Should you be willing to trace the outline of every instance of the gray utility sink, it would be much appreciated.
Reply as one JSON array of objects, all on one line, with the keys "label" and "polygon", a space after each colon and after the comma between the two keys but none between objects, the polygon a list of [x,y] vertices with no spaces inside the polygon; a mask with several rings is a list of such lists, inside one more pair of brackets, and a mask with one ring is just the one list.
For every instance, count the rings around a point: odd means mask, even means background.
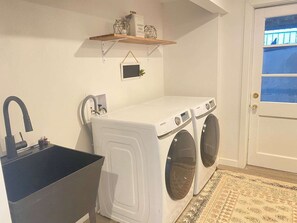
[{"label": "gray utility sink", "polygon": [[105,157],[103,157],[82,152],[54,145],[50,145],[43,150],[35,149],[31,153],[13,160],[9,160],[2,158],[3,171],[8,198],[12,221],[14,223],[74,223],[89,212],[91,222],[96,222],[95,217],[95,208],[101,169]]}]

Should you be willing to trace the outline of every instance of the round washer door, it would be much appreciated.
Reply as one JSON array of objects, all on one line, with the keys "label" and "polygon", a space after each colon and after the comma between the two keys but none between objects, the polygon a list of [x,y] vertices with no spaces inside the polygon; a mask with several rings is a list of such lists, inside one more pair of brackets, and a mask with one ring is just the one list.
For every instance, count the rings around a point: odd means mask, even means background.
[{"label": "round washer door", "polygon": [[188,193],[192,185],[193,180],[195,172],[196,160],[196,148],[195,143],[193,138],[189,132],[185,130],[180,130],[175,136],[171,144],[167,157],[165,172],[165,178],[167,191],[170,197],[174,200],[179,200],[184,198]]},{"label": "round washer door", "polygon": [[209,167],[213,165],[215,162],[217,157],[219,145],[219,140],[220,136],[218,119],[217,119],[215,115],[211,114],[206,118],[202,130],[200,147],[200,151],[202,162],[205,167]]}]

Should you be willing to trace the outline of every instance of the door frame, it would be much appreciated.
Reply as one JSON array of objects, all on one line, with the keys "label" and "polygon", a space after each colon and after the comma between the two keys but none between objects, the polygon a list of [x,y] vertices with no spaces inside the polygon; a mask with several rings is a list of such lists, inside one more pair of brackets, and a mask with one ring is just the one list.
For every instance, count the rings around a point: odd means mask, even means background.
[{"label": "door frame", "polygon": [[249,109],[251,92],[252,69],[253,53],[254,20],[255,10],[259,8],[267,7],[278,6],[286,4],[292,4],[297,3],[297,0],[246,0],[245,7],[245,20],[244,27],[243,62],[242,66],[241,95],[240,123],[239,148],[238,167],[243,168],[247,165],[248,149],[249,127],[250,121],[250,113]]}]

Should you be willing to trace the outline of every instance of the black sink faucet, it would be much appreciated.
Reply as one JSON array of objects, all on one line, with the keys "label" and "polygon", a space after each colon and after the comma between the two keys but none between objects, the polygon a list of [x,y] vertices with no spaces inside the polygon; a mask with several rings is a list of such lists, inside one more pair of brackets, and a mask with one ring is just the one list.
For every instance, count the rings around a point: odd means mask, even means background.
[{"label": "black sink faucet", "polygon": [[12,136],[10,121],[8,109],[10,101],[15,101],[20,107],[23,114],[24,125],[25,127],[26,132],[32,131],[33,130],[29,115],[26,107],[23,101],[19,98],[15,96],[10,96],[4,101],[3,108],[4,119],[5,123],[6,132],[5,143],[6,141],[7,158],[13,158],[17,157],[17,149],[23,148],[27,146],[27,145],[26,141],[22,139],[23,140],[15,144],[15,140],[13,134]]}]

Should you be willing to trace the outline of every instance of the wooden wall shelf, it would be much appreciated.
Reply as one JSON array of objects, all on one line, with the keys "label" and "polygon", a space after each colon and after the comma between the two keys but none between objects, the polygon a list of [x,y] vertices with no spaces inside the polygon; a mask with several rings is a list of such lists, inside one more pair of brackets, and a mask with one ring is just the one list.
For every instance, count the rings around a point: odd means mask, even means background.
[{"label": "wooden wall shelf", "polygon": [[[176,42],[167,40],[154,39],[139,37],[132,36],[119,34],[109,34],[107,35],[103,35],[99,36],[89,37],[90,40],[94,40],[101,41],[102,55],[104,61],[104,59],[105,55],[109,52],[116,43],[120,42],[124,43],[137,44],[148,45],[153,46],[153,49],[147,52],[148,57],[149,56],[161,45],[165,45],[176,44]],[[110,46],[106,47],[104,42],[111,42]]]},{"label": "wooden wall shelf", "polygon": [[163,45],[176,44],[176,42],[167,40],[154,39],[138,37],[126,35],[118,34],[107,34],[109,35],[104,35],[91,37],[89,38],[90,40],[109,41],[114,41],[119,42],[136,44],[153,45]]}]

